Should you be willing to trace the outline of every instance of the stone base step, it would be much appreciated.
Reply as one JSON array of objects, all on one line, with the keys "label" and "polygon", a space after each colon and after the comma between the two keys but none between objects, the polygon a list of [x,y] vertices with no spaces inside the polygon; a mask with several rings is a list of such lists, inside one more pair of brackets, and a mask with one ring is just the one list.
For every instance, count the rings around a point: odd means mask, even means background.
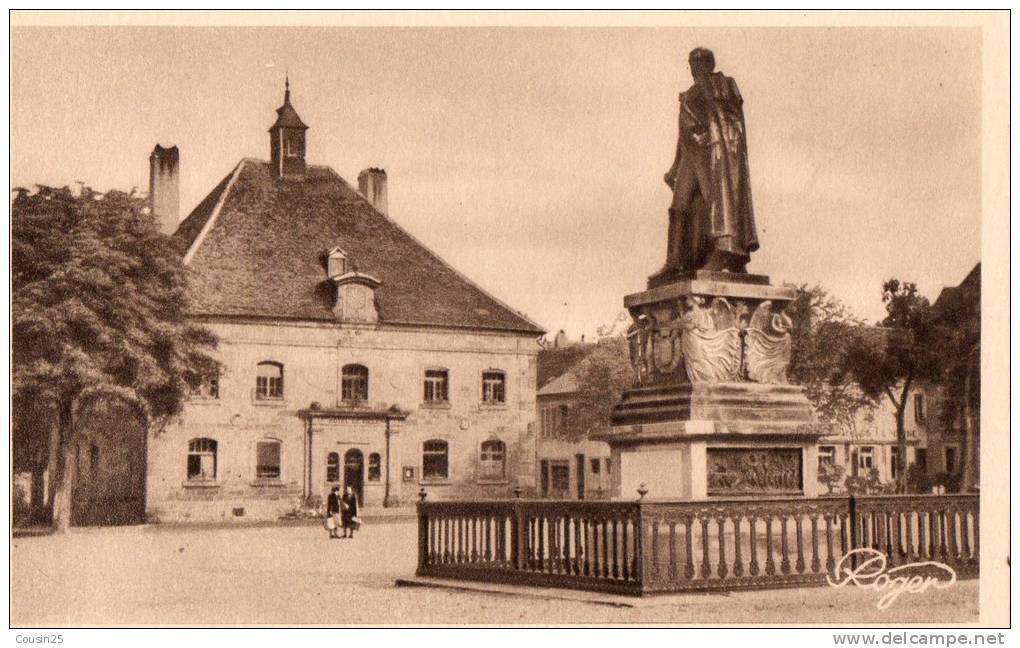
[{"label": "stone base step", "polygon": [[636,388],[627,391],[613,411],[610,422],[615,426],[672,421],[706,421],[806,425],[814,422],[813,412],[802,387],[790,385],[765,385],[754,383],[731,383],[697,384],[684,383]]}]

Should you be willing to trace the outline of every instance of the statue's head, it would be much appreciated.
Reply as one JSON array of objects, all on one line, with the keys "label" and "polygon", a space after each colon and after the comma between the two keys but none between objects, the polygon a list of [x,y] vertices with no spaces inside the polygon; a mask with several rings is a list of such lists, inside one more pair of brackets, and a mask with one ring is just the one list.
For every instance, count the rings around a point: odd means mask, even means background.
[{"label": "statue's head", "polygon": [[715,67],[715,60],[714,55],[711,50],[699,47],[692,50],[689,55],[689,62],[692,75],[695,78],[706,76],[714,71]]}]

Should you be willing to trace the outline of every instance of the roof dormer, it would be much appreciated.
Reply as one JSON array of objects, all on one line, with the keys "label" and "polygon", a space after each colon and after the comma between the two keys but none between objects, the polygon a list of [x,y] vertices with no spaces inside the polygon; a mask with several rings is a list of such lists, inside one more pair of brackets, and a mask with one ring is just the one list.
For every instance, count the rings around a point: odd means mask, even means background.
[{"label": "roof dormer", "polygon": [[375,297],[375,291],[382,283],[373,276],[353,270],[340,275],[330,277],[336,286],[336,297],[333,312],[338,321],[342,323],[352,323],[373,324],[378,322],[379,318]]},{"label": "roof dormer", "polygon": [[347,257],[347,253],[339,247],[335,247],[325,253],[325,257],[327,275],[331,280],[347,273],[348,268]]}]

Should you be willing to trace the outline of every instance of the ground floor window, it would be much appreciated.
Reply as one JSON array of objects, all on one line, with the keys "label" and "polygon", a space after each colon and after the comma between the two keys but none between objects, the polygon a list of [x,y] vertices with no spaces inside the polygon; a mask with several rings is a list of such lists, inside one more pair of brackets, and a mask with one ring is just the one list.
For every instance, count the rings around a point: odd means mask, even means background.
[{"label": "ground floor window", "polygon": [[256,452],[256,479],[279,479],[281,474],[281,444],[280,440],[268,439],[257,442]]},{"label": "ground floor window", "polygon": [[823,464],[833,465],[835,461],[835,447],[830,445],[826,446],[818,446],[818,460],[819,470],[821,470]]},{"label": "ground floor window", "polygon": [[541,474],[540,481],[541,494],[544,496],[564,496],[570,489],[570,465],[568,460],[541,460],[540,465]]},{"label": "ground floor window", "polygon": [[340,461],[339,454],[335,452],[331,452],[327,455],[326,468],[326,482],[340,482]]},{"label": "ground floor window", "polygon": [[858,467],[863,471],[870,471],[874,466],[874,448],[871,446],[864,446],[859,449],[858,454]]},{"label": "ground floor window", "polygon": [[441,440],[430,440],[424,442],[423,447],[422,470],[422,477],[425,479],[445,479],[449,477],[448,442]]},{"label": "ground floor window", "polygon": [[194,481],[216,480],[217,451],[217,441],[207,438],[198,438],[189,441],[187,463],[187,480]]},{"label": "ground floor window", "polygon": [[570,486],[569,464],[566,462],[554,462],[551,466],[551,484],[554,491],[564,491],[569,490]]},{"label": "ground floor window", "polygon": [[593,458],[590,460],[591,468],[591,472],[594,476],[600,474],[600,458]]},{"label": "ground floor window", "polygon": [[481,443],[480,462],[480,478],[490,480],[502,480],[505,476],[505,444],[499,440],[489,440]]},{"label": "ground floor window", "polygon": [[381,478],[381,457],[379,453],[372,453],[369,455],[368,466],[368,475],[367,477],[369,481],[379,481]]}]

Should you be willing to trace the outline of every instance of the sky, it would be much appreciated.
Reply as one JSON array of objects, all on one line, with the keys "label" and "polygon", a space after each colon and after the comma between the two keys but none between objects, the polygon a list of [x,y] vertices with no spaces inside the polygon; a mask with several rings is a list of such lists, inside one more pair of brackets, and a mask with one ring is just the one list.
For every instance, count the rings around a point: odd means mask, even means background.
[{"label": "sky", "polygon": [[354,185],[361,168],[383,166],[389,177],[389,215],[473,281],[549,330],[590,336],[622,315],[624,294],[639,292],[664,261],[670,191],[661,178],[672,162],[677,132],[677,95],[691,84],[686,54],[697,45],[714,50],[718,69],[735,78],[745,100],[752,193],[761,247],[747,269],[779,283],[820,284],[870,322],[882,318],[881,283],[890,276],[912,281],[933,301],[943,286],[958,284],[980,258],[981,214],[981,33],[974,28],[201,28],[31,28],[14,28],[11,40],[11,178],[14,185],[85,183],[97,189],[148,189],[148,155],[156,142],[181,148],[181,215],[186,215],[243,157],[269,158],[268,134],[289,72],[293,104],[308,126],[307,161],[331,166]]}]

